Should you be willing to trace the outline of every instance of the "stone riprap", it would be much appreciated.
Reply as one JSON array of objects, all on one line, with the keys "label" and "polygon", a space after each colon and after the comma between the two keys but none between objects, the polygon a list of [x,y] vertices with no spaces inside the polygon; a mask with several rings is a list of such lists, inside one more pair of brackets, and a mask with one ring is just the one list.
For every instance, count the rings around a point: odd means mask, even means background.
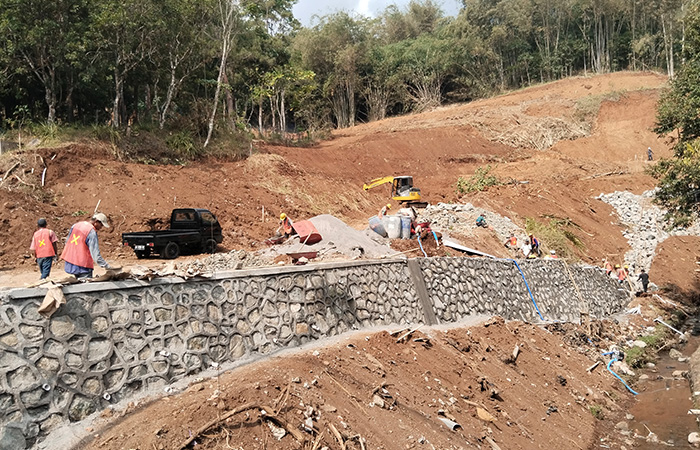
[{"label": "stone riprap", "polygon": [[[162,388],[177,380],[221,364],[300,345],[355,329],[379,325],[453,322],[473,314],[496,314],[509,318],[531,321],[539,319],[514,261],[458,258],[427,258],[412,266],[402,259],[386,261],[330,263],[297,267],[261,268],[219,274],[208,280],[157,279],[152,282],[127,281],[63,287],[67,302],[48,320],[36,312],[46,290],[26,289],[0,292],[0,433],[20,448],[33,443],[64,423],[79,421],[91,414],[141,393]],[[581,309],[574,288],[562,262],[553,261],[519,262],[545,320],[578,320]],[[627,297],[598,269],[571,268],[592,306],[592,316],[621,310]]]},{"label": "stone riprap", "polygon": [[[608,194],[601,194],[596,198],[613,206],[619,219],[627,228],[623,233],[629,244],[630,249],[624,256],[624,263],[629,265],[634,273],[638,273],[641,268],[649,272],[655,253],[656,247],[670,236],[700,236],[700,222],[697,221],[687,228],[675,228],[668,230],[668,223],[665,218],[666,210],[654,205],[653,200],[656,190],[650,190],[638,195],[625,191],[618,191]],[[641,289],[641,284],[635,275],[630,278],[637,289]]]},{"label": "stone riprap", "polygon": [[568,271],[562,261],[551,260],[518,261],[456,258],[427,258],[420,261],[436,316],[440,322],[454,322],[471,315],[482,314],[496,314],[508,319],[515,319],[528,322],[549,321],[561,321],[578,322],[582,311],[596,317],[604,317],[621,309],[629,300],[628,294],[598,268],[570,267]]}]

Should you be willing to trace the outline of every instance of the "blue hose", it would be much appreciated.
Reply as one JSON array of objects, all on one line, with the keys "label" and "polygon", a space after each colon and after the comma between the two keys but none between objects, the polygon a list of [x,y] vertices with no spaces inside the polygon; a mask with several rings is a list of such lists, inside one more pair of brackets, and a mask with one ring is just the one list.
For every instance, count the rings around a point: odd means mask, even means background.
[{"label": "blue hose", "polygon": [[532,302],[541,320],[543,321],[545,320],[541,314],[533,295],[528,284],[524,274],[521,268],[518,264],[516,260],[512,259],[511,258],[512,263],[513,261],[520,272],[522,278],[523,278]]},{"label": "blue hose", "polygon": [[432,233],[435,239],[436,245],[439,247],[438,237],[437,236],[435,232],[436,231],[431,230]]},{"label": "blue hose", "polygon": [[428,257],[427,253],[424,250],[422,244],[421,239],[419,234],[417,234],[417,239],[421,250],[426,258]]},{"label": "blue hose", "polygon": [[[623,383],[624,386],[634,395],[638,395],[638,393],[628,386],[626,382],[617,374],[613,371],[611,369],[611,365],[615,360],[616,359],[612,359],[608,362],[607,366],[607,370]],[[608,352],[611,353],[613,352]]]}]

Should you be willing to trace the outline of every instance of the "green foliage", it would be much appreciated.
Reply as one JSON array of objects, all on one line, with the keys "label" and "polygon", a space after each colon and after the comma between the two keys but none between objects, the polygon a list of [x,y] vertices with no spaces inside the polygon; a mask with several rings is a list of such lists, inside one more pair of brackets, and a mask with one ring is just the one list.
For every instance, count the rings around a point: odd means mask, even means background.
[{"label": "green foliage", "polygon": [[599,420],[601,420],[604,418],[603,407],[599,405],[595,404],[590,406],[589,405],[589,410],[593,417]]},{"label": "green foliage", "polygon": [[468,193],[484,191],[489,187],[504,184],[497,176],[490,174],[493,169],[491,165],[488,165],[477,168],[474,174],[468,178],[460,177],[458,178],[456,186],[456,193],[462,195]]},{"label": "green foliage", "polygon": [[645,349],[638,347],[632,347],[625,350],[625,359],[628,365],[632,368],[639,368],[643,367],[652,360],[649,356]]},{"label": "green foliage", "polygon": [[581,228],[577,224],[567,218],[561,218],[553,216],[548,216],[549,220],[546,222],[540,222],[535,219],[530,217],[526,217],[525,222],[525,227],[528,234],[532,234],[539,239],[542,245],[550,249],[554,249],[561,258],[572,258],[574,255],[571,246],[582,250],[585,246],[572,230]]},{"label": "green foliage", "polygon": [[183,130],[168,137],[165,142],[168,148],[172,150],[181,158],[188,160],[195,159],[199,154],[199,149],[195,143],[192,134]]},{"label": "green foliage", "polygon": [[700,211],[700,138],[692,142],[680,143],[676,149],[677,157],[661,160],[655,165],[647,169],[648,173],[658,179],[658,189],[655,195],[655,201],[667,208],[666,218],[672,226],[682,227],[689,226],[697,218]]},{"label": "green foliage", "polygon": [[70,215],[73,217],[77,217],[86,216],[88,215],[88,212],[83,210],[79,210],[74,212]]}]

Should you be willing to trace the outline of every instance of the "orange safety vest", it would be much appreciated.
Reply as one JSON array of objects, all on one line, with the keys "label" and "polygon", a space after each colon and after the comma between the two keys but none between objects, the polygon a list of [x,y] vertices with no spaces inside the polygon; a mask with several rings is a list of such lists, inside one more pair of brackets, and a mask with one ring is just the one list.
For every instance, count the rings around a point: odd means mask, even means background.
[{"label": "orange safety vest", "polygon": [[618,270],[618,279],[619,281],[623,281],[625,280],[627,275],[626,271],[622,268],[621,268],[619,269]]},{"label": "orange safety vest", "polygon": [[289,218],[285,218],[282,222],[282,226],[285,233],[286,234],[292,234],[293,230],[292,224]]},{"label": "orange safety vest", "polygon": [[55,252],[53,244],[50,239],[51,235],[51,231],[46,228],[41,228],[34,233],[33,238],[33,247],[36,253],[37,258],[51,257],[55,256]]},{"label": "orange safety vest", "polygon": [[94,267],[92,256],[86,242],[87,234],[95,228],[90,222],[82,221],[77,223],[72,227],[63,251],[61,257],[65,261],[78,266],[90,269]]},{"label": "orange safety vest", "polygon": [[509,238],[509,244],[514,247],[518,246],[517,245],[517,238],[514,236]]}]

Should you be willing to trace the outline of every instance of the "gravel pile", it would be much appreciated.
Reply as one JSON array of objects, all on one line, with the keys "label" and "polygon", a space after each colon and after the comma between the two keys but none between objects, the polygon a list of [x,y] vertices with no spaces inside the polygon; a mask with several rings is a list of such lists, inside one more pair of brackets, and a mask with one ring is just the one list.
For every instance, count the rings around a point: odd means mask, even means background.
[{"label": "gravel pile", "polygon": [[316,260],[337,258],[354,259],[362,257],[375,258],[391,255],[396,253],[389,245],[389,240],[368,229],[362,231],[352,228],[339,219],[331,215],[325,214],[308,219],[322,236],[321,241],[313,245],[302,245],[296,237],[291,239],[284,244],[276,245],[265,251],[260,252],[260,256],[267,259],[273,259],[277,256],[289,253],[304,251],[317,251],[319,256]]},{"label": "gravel pile", "polygon": [[652,203],[655,190],[645,191],[642,195],[636,195],[626,191],[617,191],[610,194],[602,194],[596,198],[611,205],[615,209],[620,221],[628,227],[623,233],[631,248],[625,255],[625,261],[635,274],[642,269],[648,271],[651,266],[655,253],[656,247],[670,236],[700,236],[700,224],[696,223],[686,229],[678,228],[666,231],[668,224],[664,219],[665,211]]},{"label": "gravel pile", "polygon": [[480,213],[484,215],[487,223],[504,243],[511,233],[514,233],[518,240],[518,245],[522,245],[527,237],[525,230],[514,224],[511,219],[481,208],[477,208],[469,203],[463,204],[451,204],[439,203],[436,205],[430,205],[421,212],[418,218],[418,222],[429,220],[432,228],[448,236],[451,234],[457,234],[465,236],[472,236],[476,227],[476,220]]},{"label": "gravel pile", "polygon": [[271,264],[267,260],[256,255],[242,250],[233,250],[226,253],[218,253],[207,256],[207,257],[189,262],[179,269],[192,273],[208,273],[229,270],[236,270],[246,268],[265,266]]}]

